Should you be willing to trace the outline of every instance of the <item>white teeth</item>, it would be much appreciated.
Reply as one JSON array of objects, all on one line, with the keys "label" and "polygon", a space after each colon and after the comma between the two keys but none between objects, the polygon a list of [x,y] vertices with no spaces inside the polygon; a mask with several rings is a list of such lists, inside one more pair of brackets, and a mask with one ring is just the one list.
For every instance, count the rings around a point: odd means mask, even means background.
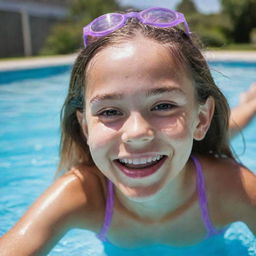
[{"label": "white teeth", "polygon": [[148,163],[152,162],[152,158],[148,158],[147,160],[147,164]]},{"label": "white teeth", "polygon": [[163,156],[164,155],[158,155],[154,157],[145,158],[137,159],[129,159],[123,158],[125,159],[120,159],[118,160],[122,163],[129,164],[134,164],[136,165],[149,163],[160,160]]},{"label": "white teeth", "polygon": [[141,158],[140,163],[143,164],[147,163],[147,159],[145,158],[143,159],[142,160]]},{"label": "white teeth", "polygon": [[140,160],[139,159],[135,159],[130,161],[134,164],[140,164]]}]

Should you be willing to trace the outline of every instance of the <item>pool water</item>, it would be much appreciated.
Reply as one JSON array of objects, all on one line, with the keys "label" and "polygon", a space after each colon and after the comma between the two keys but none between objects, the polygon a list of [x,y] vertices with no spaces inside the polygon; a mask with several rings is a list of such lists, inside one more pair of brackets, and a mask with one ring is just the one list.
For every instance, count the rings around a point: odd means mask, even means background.
[{"label": "pool water", "polygon": [[[43,68],[31,70],[0,72],[0,109],[1,113],[0,130],[0,236],[10,229],[32,203],[52,182],[58,161],[59,125],[59,114],[67,89],[71,69],[68,65],[59,67]],[[74,256],[89,255],[97,256],[102,255],[178,255],[189,255],[176,251],[172,252],[164,247],[138,251],[134,254],[117,251],[107,245],[104,250],[103,245],[92,232],[81,230],[71,230],[54,248],[48,256],[55,256],[59,255],[66,256],[70,255]],[[256,80],[256,63],[234,62],[210,62],[213,75],[218,84],[228,99],[231,106],[235,106],[238,102],[240,93],[247,89],[250,84]],[[256,255],[256,244],[255,239],[245,224],[238,222],[232,225],[225,234],[225,243],[230,245],[228,252],[221,251],[212,253],[201,250],[200,254],[191,250],[190,255]],[[240,160],[247,166],[256,173],[256,162],[255,158],[256,146],[256,117],[244,131],[242,135],[238,135],[232,142],[232,146]],[[218,241],[210,242],[218,249]]]}]

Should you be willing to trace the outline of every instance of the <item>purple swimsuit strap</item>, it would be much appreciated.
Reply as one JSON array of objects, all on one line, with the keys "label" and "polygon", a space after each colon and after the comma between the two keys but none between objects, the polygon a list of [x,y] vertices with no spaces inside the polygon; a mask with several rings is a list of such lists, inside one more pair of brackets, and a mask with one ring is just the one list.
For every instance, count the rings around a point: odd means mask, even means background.
[{"label": "purple swimsuit strap", "polygon": [[[202,219],[205,227],[207,231],[207,237],[214,235],[219,233],[214,227],[209,216],[208,207],[208,200],[207,200],[205,184],[202,168],[202,167],[199,161],[196,157],[192,156],[191,157],[195,165],[197,174],[196,178],[197,182],[197,190],[199,199],[199,203],[201,212]],[[100,231],[97,236],[101,241],[107,241],[106,236],[111,223],[113,213],[114,199],[114,194],[113,183],[109,180],[107,180],[107,184],[108,188],[106,205],[104,222]]]},{"label": "purple swimsuit strap", "polygon": [[108,190],[107,194],[107,198],[106,205],[104,222],[100,231],[97,235],[98,238],[102,241],[107,241],[106,236],[111,223],[113,213],[114,199],[113,183],[109,180],[107,180]]},{"label": "purple swimsuit strap", "polygon": [[197,179],[196,177],[197,183],[197,190],[199,199],[199,203],[201,212],[202,219],[205,227],[207,231],[207,237],[211,237],[210,236],[220,233],[214,228],[214,226],[210,218],[208,208],[208,202],[206,194],[206,189],[205,184],[202,167],[199,161],[196,157],[192,156],[191,157],[195,165],[197,174]]}]

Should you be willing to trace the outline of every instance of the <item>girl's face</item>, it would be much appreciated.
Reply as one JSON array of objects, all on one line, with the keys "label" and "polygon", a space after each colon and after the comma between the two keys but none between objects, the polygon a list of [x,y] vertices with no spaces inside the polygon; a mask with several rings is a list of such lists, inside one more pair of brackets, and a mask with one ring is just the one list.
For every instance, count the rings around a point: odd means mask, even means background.
[{"label": "girl's face", "polygon": [[96,165],[106,177],[112,181],[120,191],[128,197],[135,200],[144,200],[156,194],[185,169],[192,147],[193,139],[202,139],[209,125],[210,113],[208,104],[200,105],[196,101],[194,88],[190,79],[184,72],[178,71],[174,61],[168,50],[156,42],[138,35],[136,38],[121,44],[110,46],[102,50],[91,60],[86,73],[87,81],[85,114],[78,114],[78,118],[85,134],[92,157]]}]

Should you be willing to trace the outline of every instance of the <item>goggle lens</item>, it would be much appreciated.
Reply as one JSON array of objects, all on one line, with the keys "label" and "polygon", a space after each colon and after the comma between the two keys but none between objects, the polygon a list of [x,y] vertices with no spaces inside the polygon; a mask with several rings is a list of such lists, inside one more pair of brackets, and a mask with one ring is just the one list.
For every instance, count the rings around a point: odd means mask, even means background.
[{"label": "goggle lens", "polygon": [[171,23],[175,20],[176,20],[176,14],[170,11],[160,10],[148,10],[150,11],[143,12],[141,15],[143,19],[147,22],[151,23],[155,23],[165,25],[165,24],[167,25]]},{"label": "goggle lens", "polygon": [[101,17],[100,17],[91,24],[91,30],[94,32],[101,32],[106,31],[110,29],[112,29],[121,23],[123,19],[123,16],[118,14],[107,14]]}]

